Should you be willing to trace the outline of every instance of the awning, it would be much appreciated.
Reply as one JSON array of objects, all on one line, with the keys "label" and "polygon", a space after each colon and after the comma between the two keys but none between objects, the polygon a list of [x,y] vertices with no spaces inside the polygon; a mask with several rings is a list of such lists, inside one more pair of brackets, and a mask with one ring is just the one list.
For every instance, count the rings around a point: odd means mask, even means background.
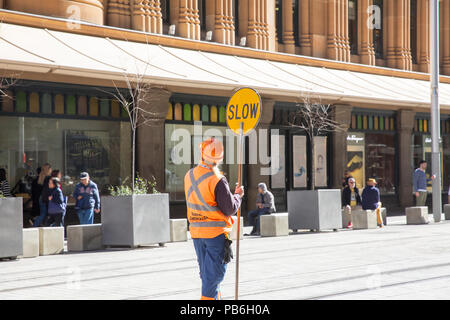
[{"label": "awning", "polygon": [[[86,77],[98,79],[124,80],[124,74],[137,74],[154,84],[209,89],[234,89],[238,87],[253,87],[263,94],[298,98],[308,94],[338,101],[342,103],[350,102],[429,107],[430,101],[430,85],[427,81],[350,71],[301,65],[206,52],[168,47],[152,44],[138,43],[23,26],[0,23],[0,68],[10,70],[27,71]],[[441,106],[450,108],[450,84],[440,83],[440,100]]]}]

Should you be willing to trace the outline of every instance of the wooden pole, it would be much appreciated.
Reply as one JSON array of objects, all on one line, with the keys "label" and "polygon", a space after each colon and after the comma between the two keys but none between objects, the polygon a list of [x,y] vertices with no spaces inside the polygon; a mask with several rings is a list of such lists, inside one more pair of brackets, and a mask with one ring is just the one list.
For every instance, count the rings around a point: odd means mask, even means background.
[{"label": "wooden pole", "polygon": [[[239,280],[239,254],[240,232],[240,214],[241,210],[239,207],[237,214],[237,224],[236,251],[236,269],[235,292],[235,300],[238,300],[239,286],[238,288]],[[242,167],[243,145],[244,141],[243,140],[243,122],[241,122],[240,127],[239,144],[238,161],[238,187],[240,187],[242,183]]]}]

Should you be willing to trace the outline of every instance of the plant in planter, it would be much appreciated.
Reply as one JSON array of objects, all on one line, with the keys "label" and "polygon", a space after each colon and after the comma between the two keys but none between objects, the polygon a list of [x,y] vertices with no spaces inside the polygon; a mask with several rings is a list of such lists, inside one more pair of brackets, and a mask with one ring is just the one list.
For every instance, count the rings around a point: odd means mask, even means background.
[{"label": "plant in planter", "polygon": [[316,137],[332,132],[343,130],[342,126],[331,118],[332,107],[329,105],[322,104],[318,98],[314,100],[309,97],[304,97],[303,104],[299,104],[288,124],[293,128],[297,128],[305,132],[308,137],[310,142],[311,176],[310,190],[294,191],[289,191],[287,196],[289,216],[289,225],[294,231],[298,229],[307,229],[314,230],[331,229],[335,230],[342,228],[341,209],[341,190],[320,189],[316,190],[317,159],[316,150]]},{"label": "plant in planter", "polygon": [[145,72],[130,76],[124,72],[124,78],[126,85],[126,89],[120,89],[114,84],[116,89],[113,95],[127,113],[129,118],[132,132],[132,160],[131,181],[129,185],[122,184],[121,186],[110,188],[111,196],[102,197],[102,232],[103,246],[121,246],[134,247],[158,243],[161,245],[170,240],[169,195],[157,193],[155,180],[150,182],[136,175],[135,163],[136,155],[136,133],[139,127],[153,124],[156,113],[152,111],[152,97],[150,84],[144,80]]}]

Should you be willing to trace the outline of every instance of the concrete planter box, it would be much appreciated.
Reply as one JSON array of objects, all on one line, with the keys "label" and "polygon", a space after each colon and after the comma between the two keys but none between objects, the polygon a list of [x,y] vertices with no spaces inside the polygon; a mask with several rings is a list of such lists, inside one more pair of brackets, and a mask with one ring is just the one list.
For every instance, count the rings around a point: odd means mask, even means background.
[{"label": "concrete planter box", "polygon": [[87,251],[100,250],[103,248],[102,243],[102,235],[101,224],[93,224],[91,225],[73,225],[67,227],[67,245],[68,251]]},{"label": "concrete planter box", "polygon": [[187,219],[170,219],[170,234],[171,242],[181,242],[186,241],[188,240],[187,233]]},{"label": "concrete planter box", "polygon": [[334,230],[342,228],[341,195],[341,191],[337,189],[324,189],[322,190],[288,191],[287,194],[287,200],[289,216],[289,228],[295,231],[299,229],[321,230],[332,229]]},{"label": "concrete planter box", "polygon": [[0,258],[10,258],[14,259],[23,255],[23,202],[22,198],[9,197],[7,198],[0,198]]},{"label": "concrete planter box", "polygon": [[450,220],[450,204],[445,204],[444,207],[445,220]]},{"label": "concrete planter box", "polygon": [[55,255],[60,254],[64,252],[64,227],[40,227],[39,230],[39,255],[43,256],[50,255]]},{"label": "concrete planter box", "polygon": [[352,211],[352,220],[353,228],[354,230],[363,229],[375,229],[378,227],[377,222],[377,217],[376,210],[365,210],[359,209],[361,210],[356,210]]},{"label": "concrete planter box", "polygon": [[408,225],[421,224],[428,224],[429,222],[428,211],[428,207],[424,206],[422,207],[412,207],[406,208],[406,217],[407,223]]},{"label": "concrete planter box", "polygon": [[260,216],[260,233],[262,237],[270,237],[287,236],[289,235],[288,218],[288,213],[272,213],[274,214]]},{"label": "concrete planter box", "polygon": [[104,246],[135,247],[144,245],[159,244],[170,242],[169,198],[168,194],[149,194],[145,195],[136,195],[112,197],[113,196],[102,197],[102,209],[101,213],[102,229],[102,240]]},{"label": "concrete planter box", "polygon": [[40,247],[39,243],[39,229],[37,228],[26,228],[28,229],[23,229],[23,258],[29,258],[38,257],[39,255],[39,251]]}]

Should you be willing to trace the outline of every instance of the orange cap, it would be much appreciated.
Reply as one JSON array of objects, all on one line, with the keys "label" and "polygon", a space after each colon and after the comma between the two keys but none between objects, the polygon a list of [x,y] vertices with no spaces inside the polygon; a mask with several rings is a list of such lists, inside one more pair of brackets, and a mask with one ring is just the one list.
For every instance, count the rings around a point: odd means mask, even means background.
[{"label": "orange cap", "polygon": [[206,140],[199,144],[199,146],[201,153],[202,159],[208,163],[213,164],[215,164],[223,160],[224,154],[224,148],[222,142],[214,138],[211,138]]}]

